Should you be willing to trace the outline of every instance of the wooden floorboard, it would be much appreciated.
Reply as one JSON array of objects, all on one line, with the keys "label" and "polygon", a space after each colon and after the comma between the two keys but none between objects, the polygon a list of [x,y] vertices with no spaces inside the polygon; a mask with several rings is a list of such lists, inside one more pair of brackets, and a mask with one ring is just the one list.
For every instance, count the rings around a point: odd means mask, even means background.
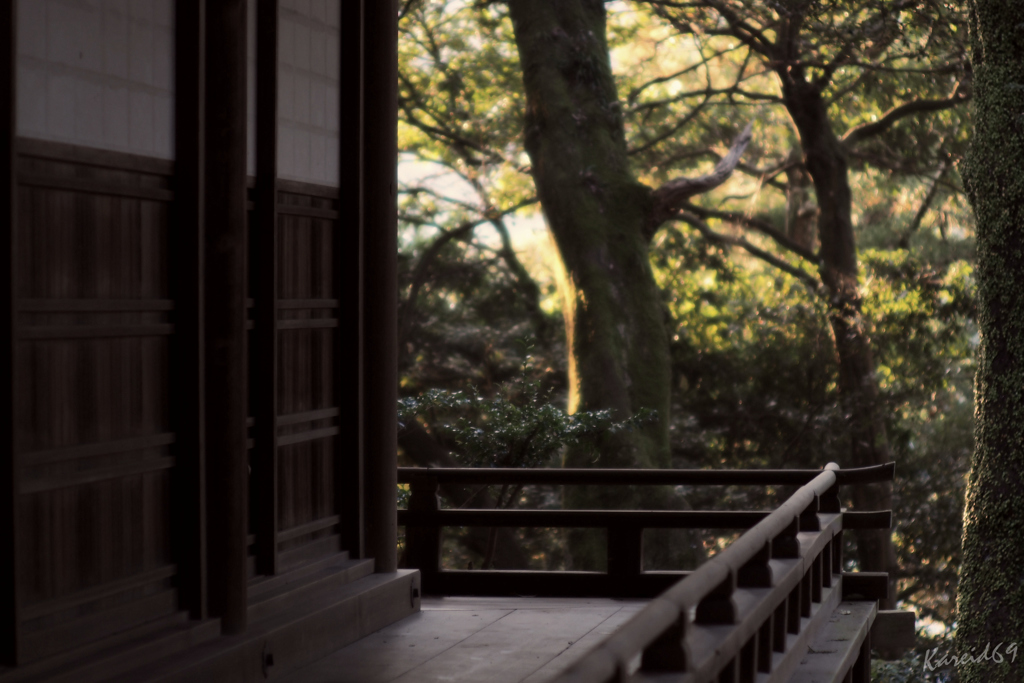
[{"label": "wooden floorboard", "polygon": [[422,611],[375,633],[291,674],[282,683],[468,683],[542,683],[559,673],[642,608],[646,602],[599,599],[448,597],[423,599]]}]

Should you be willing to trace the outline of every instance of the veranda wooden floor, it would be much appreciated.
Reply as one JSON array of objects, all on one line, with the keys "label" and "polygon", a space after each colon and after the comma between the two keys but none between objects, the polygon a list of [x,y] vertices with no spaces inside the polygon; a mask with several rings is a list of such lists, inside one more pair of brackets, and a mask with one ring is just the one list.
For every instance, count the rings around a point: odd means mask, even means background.
[{"label": "veranda wooden floor", "polygon": [[285,683],[543,683],[564,669],[640,610],[647,601],[599,599],[536,598],[426,597],[422,601],[422,611],[350,645],[281,679]]}]

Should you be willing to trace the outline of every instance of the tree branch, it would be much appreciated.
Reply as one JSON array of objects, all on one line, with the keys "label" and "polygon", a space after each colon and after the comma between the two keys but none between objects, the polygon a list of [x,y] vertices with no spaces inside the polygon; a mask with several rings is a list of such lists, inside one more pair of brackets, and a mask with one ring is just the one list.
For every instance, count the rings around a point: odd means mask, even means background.
[{"label": "tree branch", "polygon": [[940,168],[937,172],[930,188],[910,225],[901,237],[899,241],[899,248],[904,249],[909,249],[909,242],[912,236],[917,232],[924,217],[927,213],[937,193],[940,186],[940,181],[949,168],[952,162],[950,158],[946,158],[943,162]]},{"label": "tree branch", "polygon": [[681,210],[675,217],[685,222],[699,231],[705,238],[714,243],[740,247],[752,255],[789,274],[801,281],[817,294],[823,285],[821,281],[805,271],[790,264],[778,257],[753,245],[743,238],[736,238],[715,232],[703,221],[695,215]]},{"label": "tree branch", "polygon": [[841,141],[845,147],[849,148],[870,137],[876,136],[886,131],[898,121],[908,116],[918,114],[939,111],[954,107],[969,100],[971,96],[963,84],[959,84],[951,97],[939,100],[916,100],[896,107],[888,112],[878,121],[862,124],[851,129],[842,137]]},{"label": "tree branch", "polygon": [[780,246],[794,254],[816,265],[821,261],[819,255],[802,246],[768,223],[764,221],[733,212],[726,212],[703,208],[688,202],[681,207],[702,219],[715,218],[750,228],[769,237]]},{"label": "tree branch", "polygon": [[644,233],[647,239],[651,239],[661,224],[673,217],[677,209],[693,196],[709,191],[723,184],[731,175],[752,138],[752,130],[753,122],[750,122],[743,131],[734,141],[728,154],[720,160],[713,171],[709,174],[695,178],[678,178],[667,182],[652,193],[653,205],[644,228]]}]

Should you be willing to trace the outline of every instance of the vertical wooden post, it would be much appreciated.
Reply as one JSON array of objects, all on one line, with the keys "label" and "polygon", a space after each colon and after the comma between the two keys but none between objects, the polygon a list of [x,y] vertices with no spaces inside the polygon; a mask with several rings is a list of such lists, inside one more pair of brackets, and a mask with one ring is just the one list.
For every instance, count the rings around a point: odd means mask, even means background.
[{"label": "vertical wooden post", "polygon": [[800,557],[800,547],[799,542],[796,536],[799,529],[799,517],[794,517],[792,522],[777,536],[771,541],[772,545],[772,558],[781,559],[794,559]]},{"label": "vertical wooden post", "polygon": [[771,541],[766,541],[761,549],[746,563],[740,568],[737,577],[738,586],[745,588],[771,587],[773,583],[773,573],[769,563],[772,556],[772,546]]},{"label": "vertical wooden post", "polygon": [[787,599],[787,632],[793,634],[800,634],[800,624],[802,613],[802,581],[792,588]]},{"label": "vertical wooden post", "polygon": [[757,657],[757,671],[764,673],[771,673],[772,669],[774,644],[774,630],[776,619],[774,614],[765,619],[758,632]]},{"label": "vertical wooden post", "polygon": [[205,336],[207,407],[207,480],[209,599],[211,616],[221,617],[225,633],[239,633],[245,630],[247,606],[247,535],[248,461],[246,443],[247,384],[245,310],[246,208],[246,0],[220,0],[207,4],[205,261]]},{"label": "vertical wooden post", "polygon": [[609,575],[624,580],[615,582],[622,586],[628,586],[630,577],[638,577],[643,570],[642,547],[643,529],[636,527],[609,527],[607,543],[607,570]]},{"label": "vertical wooden post", "polygon": [[[362,156],[363,102],[362,0],[341,2],[339,105],[339,220],[334,242],[334,276],[340,305],[339,319],[352,323],[361,319],[362,274],[362,252],[365,247],[360,228],[363,224],[362,205],[363,191]],[[362,426],[365,407],[362,400],[362,351],[352,353],[350,336],[341,334],[340,328],[335,334],[335,384],[336,400],[342,411],[339,421],[343,433],[353,437],[335,439],[335,496],[339,516],[342,547],[354,558],[364,557],[364,448]]]},{"label": "vertical wooden post", "polygon": [[14,336],[16,324],[14,277],[16,262],[17,189],[16,184],[16,110],[17,0],[3,0],[0,4],[0,223],[3,239],[0,253],[6,256],[0,279],[0,373],[0,449],[3,459],[0,471],[0,597],[0,663],[11,666],[17,665],[18,639],[17,577],[16,564],[19,532],[16,513],[18,502],[16,448],[13,411],[16,400],[15,369],[16,365]]},{"label": "vertical wooden post", "polygon": [[842,555],[843,547],[843,532],[841,529],[833,538],[831,543],[832,553],[832,561],[833,573],[841,575],[843,571],[843,559]]},{"label": "vertical wooden post", "polygon": [[758,670],[758,634],[755,632],[743,646],[739,655],[738,680],[742,683],[755,683]]},{"label": "vertical wooden post", "polygon": [[645,649],[642,655],[641,666],[642,671],[660,672],[664,671],[679,672],[686,672],[690,657],[685,640],[688,624],[688,609],[680,608],[675,622],[670,626],[652,643]]},{"label": "vertical wooden post", "polygon": [[786,642],[789,620],[788,613],[789,601],[788,597],[781,602],[774,612],[772,617],[773,621],[773,627],[772,650],[775,652],[784,653],[786,649]]},{"label": "vertical wooden post", "polygon": [[799,585],[800,595],[800,617],[810,618],[811,614],[812,580],[813,570],[809,567],[803,576]]},{"label": "vertical wooden post", "polygon": [[822,586],[826,588],[833,586],[833,553],[832,546],[833,540],[830,540],[821,553],[822,569]]},{"label": "vertical wooden post", "polygon": [[812,566],[811,573],[812,577],[811,584],[811,602],[820,603],[822,599],[823,569],[823,555],[829,551],[827,547],[816,556],[812,562]]},{"label": "vertical wooden post", "polygon": [[730,569],[728,575],[721,583],[698,603],[695,616],[695,624],[734,624],[736,620],[736,606],[733,594],[736,588],[736,573]]},{"label": "vertical wooden post", "polygon": [[[423,589],[425,593],[430,590],[436,574],[440,569],[440,557],[441,529],[438,525],[410,524],[406,529],[407,558],[409,566],[421,570]],[[440,501],[438,495],[438,483],[436,478],[428,476],[416,476],[410,486],[411,494],[408,505],[409,514],[430,513],[440,510]]]},{"label": "vertical wooden post", "polygon": [[255,494],[259,503],[254,515],[256,543],[256,572],[273,576],[278,571],[277,534],[278,505],[277,494],[277,393],[278,347],[277,176],[278,0],[257,0],[256,123],[256,188],[253,235],[255,262],[249,264],[254,283],[255,312],[253,382],[251,396],[254,421],[254,447],[251,454]]},{"label": "vertical wooden post", "polygon": [[861,645],[858,657],[851,670],[853,683],[870,683],[871,677],[871,635],[870,630],[865,635],[864,640]]},{"label": "vertical wooden post", "polygon": [[364,32],[364,107],[363,202],[361,292],[361,353],[363,372],[361,387],[363,456],[366,478],[366,552],[376,559],[377,572],[397,571],[397,295],[397,0],[379,0],[363,4]]},{"label": "vertical wooden post", "polygon": [[811,502],[800,515],[800,520],[799,525],[800,531],[820,531],[820,520],[818,516],[820,501],[819,497],[816,493]]},{"label": "vertical wooden post", "polygon": [[175,193],[172,211],[173,228],[169,234],[169,269],[171,296],[175,302],[175,333],[173,340],[170,383],[171,389],[170,405],[175,439],[176,462],[173,474],[172,546],[178,570],[179,601],[193,619],[202,619],[207,617],[205,457],[204,420],[205,409],[203,335],[203,254],[205,28],[205,0],[179,0],[175,5]]}]

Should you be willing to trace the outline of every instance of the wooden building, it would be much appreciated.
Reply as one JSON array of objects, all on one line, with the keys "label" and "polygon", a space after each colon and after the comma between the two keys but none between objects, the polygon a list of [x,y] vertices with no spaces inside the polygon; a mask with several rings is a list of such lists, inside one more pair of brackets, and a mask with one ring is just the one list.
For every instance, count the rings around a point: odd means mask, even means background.
[{"label": "wooden building", "polygon": [[2,0],[0,22],[0,222],[8,265],[2,278],[0,435],[3,455],[0,569],[0,681],[255,681],[280,674],[419,609],[418,572],[395,568],[395,250],[396,5],[381,0]]}]

